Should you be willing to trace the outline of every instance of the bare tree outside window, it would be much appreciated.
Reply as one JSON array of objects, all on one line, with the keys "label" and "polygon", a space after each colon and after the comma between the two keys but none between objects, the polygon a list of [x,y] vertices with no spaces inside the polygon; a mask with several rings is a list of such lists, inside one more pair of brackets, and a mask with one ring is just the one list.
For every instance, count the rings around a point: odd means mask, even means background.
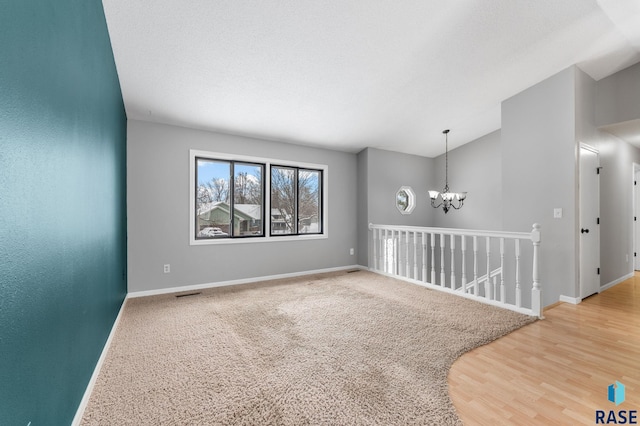
[{"label": "bare tree outside window", "polygon": [[262,164],[240,163],[234,163],[233,207],[234,217],[234,236],[255,236],[263,234],[263,182],[262,178],[264,166]]},{"label": "bare tree outside window", "polygon": [[296,233],[294,217],[296,213],[296,184],[295,180],[296,174],[296,169],[283,167],[278,167],[272,166],[271,171],[271,234],[292,234]]},{"label": "bare tree outside window", "polygon": [[198,158],[197,162],[196,217],[196,238],[220,238],[229,236],[231,217],[229,206],[231,163],[227,161],[222,161]]},{"label": "bare tree outside window", "polygon": [[311,170],[288,167],[272,166],[271,171],[271,234],[300,234],[321,233],[321,180],[322,173],[318,170]]},{"label": "bare tree outside window", "polygon": [[208,189],[212,195],[212,201],[215,202],[220,201],[225,202],[229,202],[229,180],[222,178],[216,178],[218,179],[213,179],[205,184]]},{"label": "bare tree outside window", "polygon": [[320,183],[321,171],[307,170],[300,169],[298,175],[298,233],[317,233],[321,232],[320,211],[321,206],[320,199],[321,186]]},{"label": "bare tree outside window", "polygon": [[264,184],[262,176],[266,165],[257,163],[243,163],[230,160],[218,160],[206,158],[197,158],[196,219],[196,238],[200,239],[255,236],[264,236]]}]

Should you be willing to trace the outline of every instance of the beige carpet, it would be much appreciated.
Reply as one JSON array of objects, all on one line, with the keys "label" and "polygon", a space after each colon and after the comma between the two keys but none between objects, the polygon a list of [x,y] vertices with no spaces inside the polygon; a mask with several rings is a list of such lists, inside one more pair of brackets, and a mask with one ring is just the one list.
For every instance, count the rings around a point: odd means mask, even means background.
[{"label": "beige carpet", "polygon": [[463,353],[497,338],[532,321],[529,317],[363,271],[319,275],[201,291],[200,295],[181,297],[168,295],[127,300],[118,328],[83,418],[83,425],[426,425],[461,424],[448,396],[447,375],[450,365]]}]

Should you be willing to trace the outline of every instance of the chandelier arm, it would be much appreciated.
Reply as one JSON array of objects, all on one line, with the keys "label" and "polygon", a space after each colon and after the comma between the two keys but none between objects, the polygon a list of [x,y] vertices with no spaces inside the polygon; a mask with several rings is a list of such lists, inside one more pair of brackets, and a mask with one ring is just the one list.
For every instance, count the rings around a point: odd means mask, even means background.
[{"label": "chandelier arm", "polygon": [[431,206],[434,208],[438,208],[444,204],[443,202],[439,202],[441,203],[437,205],[434,204],[434,199],[431,199]]},{"label": "chandelier arm", "polygon": [[451,206],[452,207],[457,210],[458,209],[460,209],[463,205],[464,204],[463,200],[459,200],[459,203],[457,207],[452,203],[450,204]]}]

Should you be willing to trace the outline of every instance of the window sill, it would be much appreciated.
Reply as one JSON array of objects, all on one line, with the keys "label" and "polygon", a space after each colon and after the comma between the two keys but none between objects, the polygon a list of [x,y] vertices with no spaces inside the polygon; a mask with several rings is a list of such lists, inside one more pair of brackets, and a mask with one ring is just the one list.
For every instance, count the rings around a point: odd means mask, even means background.
[{"label": "window sill", "polygon": [[213,245],[240,244],[255,244],[264,243],[283,242],[302,241],[328,239],[328,234],[323,234],[300,235],[284,236],[271,236],[259,237],[237,238],[204,239],[199,240],[192,238],[190,242],[190,246]]}]

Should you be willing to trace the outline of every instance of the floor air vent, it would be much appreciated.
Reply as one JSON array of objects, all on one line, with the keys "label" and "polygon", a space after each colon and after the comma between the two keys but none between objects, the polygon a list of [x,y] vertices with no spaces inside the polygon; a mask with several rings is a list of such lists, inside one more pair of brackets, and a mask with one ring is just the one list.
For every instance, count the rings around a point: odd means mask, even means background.
[{"label": "floor air vent", "polygon": [[185,297],[199,295],[202,293],[200,292],[194,292],[192,293],[180,294],[175,296],[176,298],[180,298]]}]

